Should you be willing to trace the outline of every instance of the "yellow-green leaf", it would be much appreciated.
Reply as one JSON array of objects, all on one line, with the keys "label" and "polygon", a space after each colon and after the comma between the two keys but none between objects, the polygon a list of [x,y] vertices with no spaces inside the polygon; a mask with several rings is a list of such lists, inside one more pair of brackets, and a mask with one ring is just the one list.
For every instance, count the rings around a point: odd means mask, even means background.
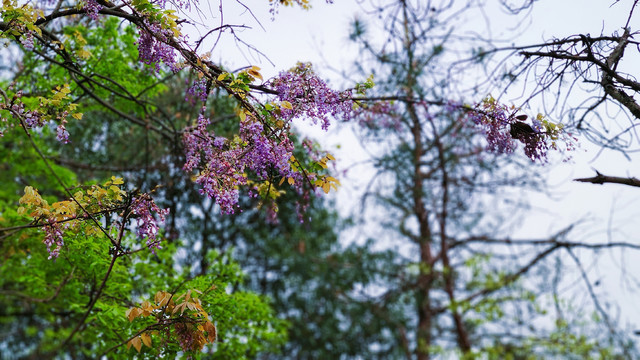
[{"label": "yellow-green leaf", "polygon": [[253,66],[246,72],[250,75],[261,80],[263,80],[263,78],[261,74],[259,72],[260,68],[256,66]]}]

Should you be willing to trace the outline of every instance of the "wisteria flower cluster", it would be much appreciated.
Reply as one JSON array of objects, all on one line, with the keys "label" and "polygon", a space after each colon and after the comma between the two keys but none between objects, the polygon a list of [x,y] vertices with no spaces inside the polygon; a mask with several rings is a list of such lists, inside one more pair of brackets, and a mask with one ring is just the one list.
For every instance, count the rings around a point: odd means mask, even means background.
[{"label": "wisteria flower cluster", "polygon": [[9,111],[17,118],[24,120],[24,123],[28,129],[35,128],[43,126],[44,121],[41,116],[39,112],[34,110],[26,110],[24,104],[20,102],[12,104]]},{"label": "wisteria flower cluster", "polygon": [[47,252],[49,253],[48,259],[56,259],[59,255],[60,251],[64,245],[63,232],[58,222],[56,222],[54,218],[49,218],[47,224],[41,228],[45,233],[45,237],[43,241],[47,248]]},{"label": "wisteria flower cluster", "polygon": [[189,102],[190,104],[195,105],[197,99],[204,103],[208,97],[207,88],[207,79],[201,79],[195,81],[188,87],[186,92],[185,101]]},{"label": "wisteria flower cluster", "polygon": [[166,216],[169,212],[169,209],[160,209],[150,196],[147,194],[142,194],[141,196],[134,198],[131,207],[131,213],[136,216],[136,231],[139,237],[147,239],[146,243],[148,248],[155,253],[155,249],[161,249],[157,237],[159,228],[155,214],[159,218],[160,222],[164,222]]},{"label": "wisteria flower cluster", "polygon": [[250,115],[240,122],[240,130],[238,138],[233,141],[220,137],[215,136],[214,132],[207,129],[210,121],[201,114],[198,118],[195,128],[185,133],[183,141],[185,147],[186,161],[183,168],[187,173],[201,168],[195,181],[202,186],[200,192],[215,200],[221,209],[222,213],[229,214],[234,213],[237,206],[239,195],[238,188],[247,184],[247,171],[251,171],[261,178],[268,178],[272,169],[278,175],[286,178],[299,179],[300,175],[292,169],[289,161],[292,156],[293,146],[289,138],[285,136],[281,141],[276,137],[266,137],[263,125]]},{"label": "wisteria flower cluster", "polygon": [[70,142],[69,138],[69,134],[66,128],[65,124],[66,126],[67,121],[63,119],[61,123],[57,126],[56,131],[56,136],[57,140],[65,144],[69,143]]},{"label": "wisteria flower cluster", "polygon": [[182,169],[189,173],[202,166],[202,171],[196,176],[196,182],[202,186],[200,193],[205,194],[210,198],[214,199],[221,208],[223,213],[233,213],[238,200],[238,186],[246,184],[246,179],[236,164],[236,159],[240,153],[237,149],[231,150],[223,150],[227,139],[216,137],[214,133],[207,130],[210,121],[200,113],[195,129],[185,132],[183,140],[185,147],[186,162]]},{"label": "wisteria flower cluster", "polygon": [[164,29],[158,24],[145,21],[145,29],[141,29],[139,38],[137,42],[139,54],[139,61],[152,67],[156,72],[160,72],[160,64],[164,63],[174,72],[179,70],[176,60],[176,56],[174,48],[159,39],[166,40],[174,37],[170,30]]},{"label": "wisteria flower cluster", "polygon": [[[196,124],[185,132],[183,140],[186,158],[184,169],[187,173],[199,169],[194,181],[202,186],[200,192],[215,200],[224,214],[234,213],[238,203],[238,187],[249,184],[247,172],[264,180],[279,177],[282,182],[286,181],[302,194],[304,182],[313,184],[327,192],[332,188],[337,188],[338,181],[330,177],[319,178],[313,171],[305,171],[293,156],[294,146],[291,140],[289,131],[291,121],[296,118],[308,119],[315,124],[320,123],[322,128],[326,130],[330,124],[330,119],[335,118],[349,120],[355,115],[352,97],[353,89],[340,92],[333,90],[313,72],[311,65],[301,63],[287,72],[281,73],[266,85],[277,93],[278,100],[265,105],[261,114],[240,110],[240,125],[238,135],[232,139],[217,137],[207,127],[211,122],[201,114]],[[201,94],[201,88],[205,83],[195,83],[188,95]],[[321,169],[326,167],[326,158],[314,160]],[[263,195],[276,195],[270,193],[272,186],[268,186],[269,190],[262,189]]]},{"label": "wisteria flower cluster", "polygon": [[[482,131],[488,143],[487,150],[491,152],[510,154],[516,149],[516,144],[513,137],[509,133],[509,127],[513,113],[506,106],[498,104],[494,99],[486,99],[476,107],[476,110],[468,112],[469,120]],[[448,106],[456,106],[451,104]]]},{"label": "wisteria flower cluster", "polygon": [[20,215],[26,215],[31,217],[37,221],[42,219],[45,221],[41,229],[45,233],[45,237],[43,241],[47,248],[49,255],[48,259],[54,259],[58,257],[61,249],[64,246],[63,233],[59,220],[61,221],[69,218],[72,211],[61,203],[57,203],[51,207],[46,200],[42,198],[38,191],[29,185],[24,188],[25,193],[19,200],[20,206],[16,212]]},{"label": "wisteria flower cluster", "polygon": [[26,50],[33,51],[34,47],[35,47],[34,40],[33,32],[29,31],[24,33],[20,39],[21,43]]},{"label": "wisteria flower cluster", "polygon": [[294,147],[289,137],[284,137],[280,140],[266,137],[263,125],[251,117],[247,117],[240,125],[240,136],[242,140],[248,143],[250,147],[250,151],[245,154],[242,160],[250,170],[257,174],[258,177],[265,178],[269,176],[268,171],[271,169],[275,170],[279,175],[286,178],[291,177],[297,177],[297,174],[293,172],[289,161],[292,155]]},{"label": "wisteria flower cluster", "polygon": [[95,0],[86,0],[85,4],[83,8],[83,9],[86,13],[92,20],[97,21],[98,19],[98,15],[99,11],[104,7]]},{"label": "wisteria flower cluster", "polygon": [[[569,134],[564,132],[561,124],[556,124],[549,121],[541,114],[537,115],[530,125],[525,122],[529,116],[522,114],[518,114],[519,109],[500,104],[493,97],[487,97],[472,110],[467,112],[468,118],[474,125],[481,129],[488,143],[487,149],[492,152],[503,153],[512,153],[516,147],[516,141],[523,143],[525,155],[535,162],[547,162],[549,148],[559,150],[558,142],[564,143],[567,151],[575,150],[576,139]],[[456,107],[463,107],[461,104]]]},{"label": "wisteria flower cluster", "polygon": [[353,117],[353,111],[352,89],[340,92],[332,90],[313,70],[309,63],[298,63],[296,67],[286,72],[282,72],[275,78],[269,82],[269,86],[277,92],[279,100],[293,104],[292,109],[282,109],[282,115],[285,120],[304,117],[310,119],[314,124],[321,123],[322,129],[327,130],[330,124],[330,117],[347,120]]}]

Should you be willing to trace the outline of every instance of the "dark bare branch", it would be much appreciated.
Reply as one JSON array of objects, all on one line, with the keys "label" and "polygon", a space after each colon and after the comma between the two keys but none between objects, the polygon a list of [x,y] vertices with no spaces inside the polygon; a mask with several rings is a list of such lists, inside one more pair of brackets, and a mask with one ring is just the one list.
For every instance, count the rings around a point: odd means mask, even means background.
[{"label": "dark bare branch", "polygon": [[626,185],[636,187],[640,187],[640,179],[633,177],[628,178],[611,176],[604,175],[596,171],[596,176],[587,178],[582,178],[574,179],[574,181],[598,184],[612,183]]}]

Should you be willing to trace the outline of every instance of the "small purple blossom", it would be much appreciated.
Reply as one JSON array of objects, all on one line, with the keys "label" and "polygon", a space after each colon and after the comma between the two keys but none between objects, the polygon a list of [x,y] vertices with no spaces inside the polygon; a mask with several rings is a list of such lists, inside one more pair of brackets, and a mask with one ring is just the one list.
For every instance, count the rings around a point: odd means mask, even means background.
[{"label": "small purple blossom", "polygon": [[202,79],[194,81],[192,85],[188,88],[186,92],[185,101],[189,102],[190,104],[195,105],[197,99],[204,103],[207,99],[208,95],[207,90],[207,83],[206,79]]},{"label": "small purple blossom", "polygon": [[42,229],[45,233],[45,237],[43,241],[47,247],[47,251],[49,255],[48,259],[54,259],[58,257],[61,249],[64,245],[63,236],[63,232],[58,223],[53,218],[49,218],[47,223]]},{"label": "small purple blossom", "polygon": [[66,120],[63,120],[61,124],[57,126],[56,132],[57,134],[57,140],[63,143],[64,144],[66,144],[70,142],[69,138],[69,134],[65,126],[67,122]]},{"label": "small purple blossom", "polygon": [[156,249],[161,249],[157,236],[159,228],[156,219],[155,213],[161,222],[165,222],[165,216],[169,213],[169,209],[160,209],[147,193],[133,199],[131,209],[131,213],[136,216],[136,232],[140,238],[147,238],[146,245],[154,254]]},{"label": "small purple blossom", "polygon": [[[23,102],[19,102],[11,105],[10,111],[16,118],[24,120],[24,123],[28,129],[42,126],[45,123],[40,114],[40,113],[34,110],[25,110],[25,106]],[[19,98],[20,93],[15,96]]]},{"label": "small purple blossom", "polygon": [[34,39],[33,32],[29,31],[25,33],[24,33],[20,40],[22,44],[26,50],[33,51],[34,49]]},{"label": "small purple blossom", "polygon": [[85,4],[83,8],[83,9],[86,13],[92,20],[97,21],[98,19],[98,15],[99,11],[104,7],[97,2],[98,1],[92,0],[86,0]]},{"label": "small purple blossom", "polygon": [[217,148],[221,150],[226,142],[226,138],[222,137],[214,137],[213,141],[213,145]]}]

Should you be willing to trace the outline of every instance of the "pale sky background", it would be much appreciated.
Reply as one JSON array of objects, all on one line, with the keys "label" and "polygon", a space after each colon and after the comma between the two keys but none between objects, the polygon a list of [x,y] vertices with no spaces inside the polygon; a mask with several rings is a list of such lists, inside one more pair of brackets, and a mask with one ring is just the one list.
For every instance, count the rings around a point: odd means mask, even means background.
[{"label": "pale sky background", "polygon": [[[597,185],[572,182],[573,178],[594,176],[593,168],[607,175],[640,177],[639,156],[631,153],[632,162],[617,152],[606,151],[596,157],[600,148],[580,138],[581,148],[576,151],[571,162],[551,165],[549,170],[552,198],[534,194],[529,197],[533,208],[520,228],[513,233],[513,238],[543,238],[577,221],[582,223],[571,239],[578,241],[590,240],[595,242],[620,241],[640,243],[640,189],[615,184]],[[296,8],[281,7],[273,22],[266,0],[251,2],[253,13],[260,21],[264,30],[232,0],[224,3],[225,23],[244,24],[253,27],[238,33],[243,40],[259,49],[274,65],[252,50],[239,51],[238,43],[221,41],[212,54],[214,60],[222,59],[232,69],[250,64],[260,66],[265,79],[291,67],[298,61],[309,61],[315,64],[316,70],[336,88],[346,85],[334,69],[348,69],[358,55],[355,47],[348,42],[349,23],[360,12],[356,1],[337,0],[331,6],[320,0],[313,1],[313,9],[306,11]],[[630,1],[622,1],[614,6],[609,6],[615,1],[589,0],[540,0],[536,4],[524,32],[517,38],[518,45],[539,43],[546,39],[587,32],[593,36],[617,30],[627,17]],[[588,271],[593,281],[600,280],[601,284],[596,290],[599,294],[608,295],[614,307],[619,305],[621,324],[640,329],[640,299],[638,293],[629,292],[624,272],[640,275],[640,252],[625,250],[598,253],[599,261]],[[340,170],[349,168],[353,163],[364,160],[366,156],[349,130],[331,130],[326,134],[303,126],[306,132],[315,135],[317,140],[336,156]],[[350,214],[366,182],[357,179],[354,171],[340,177],[343,185],[335,196],[341,214]],[[499,29],[500,22],[496,20],[494,36],[509,33],[510,29]],[[358,167],[357,178],[366,178],[372,171]],[[635,74],[640,73],[640,61],[629,66],[635,66]],[[217,4],[212,11],[216,14]]]}]

